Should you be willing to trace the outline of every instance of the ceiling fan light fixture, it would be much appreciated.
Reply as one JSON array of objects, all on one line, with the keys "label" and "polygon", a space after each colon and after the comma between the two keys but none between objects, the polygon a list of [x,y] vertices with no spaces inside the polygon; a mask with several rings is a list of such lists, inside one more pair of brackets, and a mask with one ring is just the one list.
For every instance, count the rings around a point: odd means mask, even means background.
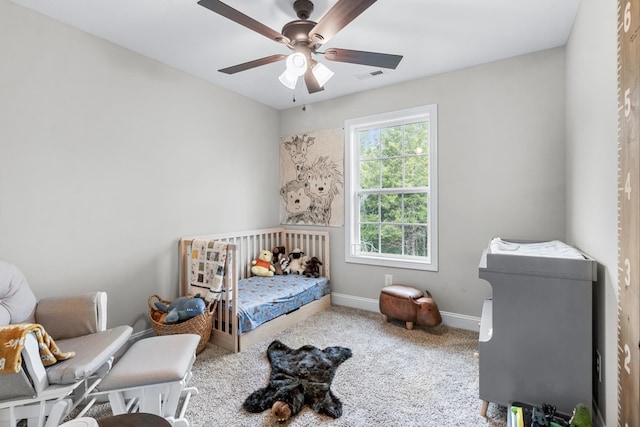
[{"label": "ceiling fan light fixture", "polygon": [[294,90],[299,76],[297,75],[292,74],[287,68],[279,77],[280,82],[285,86],[290,89]]},{"label": "ceiling fan light fixture", "polygon": [[325,87],[324,86],[335,73],[323,64],[318,62],[312,67],[312,72],[318,83],[321,87]]},{"label": "ceiling fan light fixture", "polygon": [[298,78],[307,72],[307,60],[304,54],[300,52],[296,52],[289,55],[286,60],[286,68],[284,71],[279,77],[280,82],[289,89],[295,89]]},{"label": "ceiling fan light fixture", "polygon": [[307,68],[307,60],[304,54],[300,52],[296,52],[289,55],[286,60],[286,71],[296,76],[302,76],[306,72]]}]

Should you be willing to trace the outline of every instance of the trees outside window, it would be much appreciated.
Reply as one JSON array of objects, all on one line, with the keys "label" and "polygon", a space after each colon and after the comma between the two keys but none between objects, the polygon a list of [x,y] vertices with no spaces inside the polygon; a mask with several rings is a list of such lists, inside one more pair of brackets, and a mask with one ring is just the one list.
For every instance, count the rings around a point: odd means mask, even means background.
[{"label": "trees outside window", "polygon": [[437,270],[437,105],[429,105],[416,108],[349,120],[345,124],[346,137],[345,146],[346,196],[346,261],[351,262],[430,270]]}]

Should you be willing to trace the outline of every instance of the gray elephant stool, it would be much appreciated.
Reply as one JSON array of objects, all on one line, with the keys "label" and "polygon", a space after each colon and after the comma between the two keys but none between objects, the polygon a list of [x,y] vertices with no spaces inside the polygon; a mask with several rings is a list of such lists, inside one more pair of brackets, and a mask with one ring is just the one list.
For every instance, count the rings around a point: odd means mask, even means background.
[{"label": "gray elephant stool", "polygon": [[424,295],[420,290],[413,287],[402,285],[392,285],[383,288],[380,293],[379,304],[380,311],[383,315],[384,320],[387,321],[392,318],[406,322],[406,329],[411,330],[415,324],[421,326],[433,327],[439,325],[442,321],[436,302],[427,290]]}]

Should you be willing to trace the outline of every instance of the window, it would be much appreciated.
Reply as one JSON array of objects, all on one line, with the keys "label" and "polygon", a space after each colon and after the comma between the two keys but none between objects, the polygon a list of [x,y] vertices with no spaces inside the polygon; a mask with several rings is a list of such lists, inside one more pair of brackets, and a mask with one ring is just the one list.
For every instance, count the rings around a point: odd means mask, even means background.
[{"label": "window", "polygon": [[429,105],[406,110],[349,120],[345,122],[345,182],[346,202],[345,217],[346,262],[437,271],[437,105]]}]

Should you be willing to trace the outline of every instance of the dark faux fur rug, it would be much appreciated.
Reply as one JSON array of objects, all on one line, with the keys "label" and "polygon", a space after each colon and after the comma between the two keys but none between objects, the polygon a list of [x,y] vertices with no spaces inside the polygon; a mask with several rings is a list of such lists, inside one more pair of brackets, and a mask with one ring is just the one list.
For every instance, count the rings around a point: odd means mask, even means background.
[{"label": "dark faux fur rug", "polygon": [[330,388],[338,366],[353,355],[351,350],[347,348],[338,346],[328,347],[322,350],[310,345],[306,345],[294,350],[276,340],[271,343],[267,350],[267,356],[271,366],[271,371],[268,385],[255,391],[245,400],[243,407],[250,412],[261,412],[272,407],[272,414],[279,420],[284,421],[297,414],[305,403],[309,405],[315,412],[337,418],[342,415],[342,403],[332,392]]}]

